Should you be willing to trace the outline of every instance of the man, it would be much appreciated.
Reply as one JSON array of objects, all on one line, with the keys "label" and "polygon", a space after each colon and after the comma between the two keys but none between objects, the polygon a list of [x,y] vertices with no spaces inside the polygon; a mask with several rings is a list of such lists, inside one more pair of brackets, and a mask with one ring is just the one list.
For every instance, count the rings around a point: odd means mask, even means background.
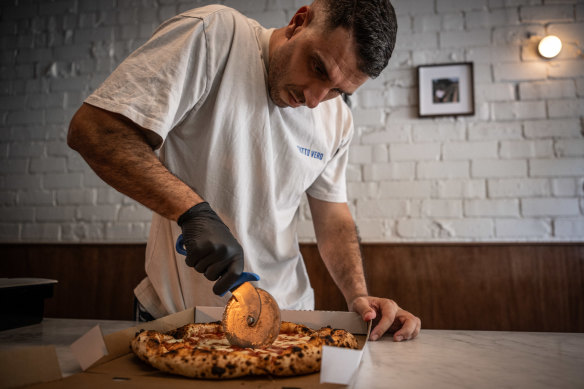
[{"label": "man", "polygon": [[[354,1],[319,0],[298,10],[287,27],[268,31],[234,10],[216,5],[188,11],[162,24],[148,42],[127,58],[99,89],[88,98],[72,120],[68,140],[103,180],[154,211],[146,256],[146,277],[134,291],[141,307],[155,318],[197,305],[225,305],[225,298],[219,297],[244,270],[260,274],[258,285],[272,294],[283,309],[314,309],[314,298],[298,246],[296,227],[298,209],[303,193],[307,194],[320,254],[350,307],[366,320],[379,320],[370,339],[377,339],[392,326],[395,341],[414,338],[420,330],[420,320],[390,300],[368,296],[355,226],[346,201],[345,171],[348,149],[353,130],[351,114],[339,95],[350,94],[385,67],[393,49],[396,30],[395,14],[388,0]],[[182,232],[187,252],[186,260],[175,251],[174,244]]]}]

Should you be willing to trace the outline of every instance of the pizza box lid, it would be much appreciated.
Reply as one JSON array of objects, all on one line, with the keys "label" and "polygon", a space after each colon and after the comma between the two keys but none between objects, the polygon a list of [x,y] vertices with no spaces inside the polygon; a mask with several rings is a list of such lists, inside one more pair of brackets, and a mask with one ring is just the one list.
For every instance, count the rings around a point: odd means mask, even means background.
[{"label": "pizza box lid", "polygon": [[[139,360],[130,350],[130,342],[138,331],[143,329],[165,331],[193,322],[206,322],[220,320],[224,307],[197,307],[164,317],[151,322],[140,323],[136,326],[104,336],[98,325],[88,332],[71,345],[71,350],[85,371],[60,379],[54,375],[35,378],[34,369],[29,369],[29,374],[20,381],[12,382],[12,387],[21,386],[41,381],[30,388],[75,388],[79,387],[100,389],[114,385],[122,385],[126,388],[145,388],[172,385],[177,388],[192,388],[194,383],[197,387],[228,388],[239,386],[246,388],[280,388],[284,387],[307,388],[336,388],[350,384],[358,369],[372,325],[362,321],[358,314],[351,312],[323,311],[282,311],[282,320],[295,322],[314,328],[320,328],[327,325],[345,329],[357,335],[360,349],[355,350],[324,346],[320,374],[312,374],[301,376],[280,378],[262,377],[246,377],[242,379],[216,380],[202,380],[172,375],[157,371]],[[27,354],[27,366],[52,365],[56,363],[56,353],[43,355],[43,361],[36,358],[34,351],[37,347],[32,347]]]}]

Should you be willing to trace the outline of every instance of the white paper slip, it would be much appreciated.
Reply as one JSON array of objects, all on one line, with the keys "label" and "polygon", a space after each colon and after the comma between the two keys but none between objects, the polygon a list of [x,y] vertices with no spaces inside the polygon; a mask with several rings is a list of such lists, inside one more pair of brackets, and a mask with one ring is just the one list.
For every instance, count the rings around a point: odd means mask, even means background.
[{"label": "white paper slip", "polygon": [[358,370],[363,354],[365,347],[360,350],[327,346],[323,346],[322,351],[322,360],[320,378],[320,383],[331,383],[347,385],[350,383],[353,376]]},{"label": "white paper slip", "polygon": [[109,354],[104,341],[102,332],[100,326],[98,324],[70,345],[70,348],[80,365],[83,371],[87,369],[102,357]]}]

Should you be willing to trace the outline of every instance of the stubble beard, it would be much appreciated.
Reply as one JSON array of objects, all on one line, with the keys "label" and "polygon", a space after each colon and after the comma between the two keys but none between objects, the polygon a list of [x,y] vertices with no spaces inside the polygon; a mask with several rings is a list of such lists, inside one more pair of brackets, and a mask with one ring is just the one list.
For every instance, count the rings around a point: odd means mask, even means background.
[{"label": "stubble beard", "polygon": [[281,108],[290,107],[289,103],[282,98],[282,95],[287,94],[286,90],[293,89],[286,86],[286,80],[289,80],[289,69],[286,64],[289,60],[289,56],[281,48],[273,53],[270,61],[268,73],[268,92],[274,104]]},{"label": "stubble beard", "polygon": [[268,90],[270,97],[275,105],[282,108],[289,106],[280,96],[279,92],[282,88],[281,81],[283,76],[282,73],[281,65],[275,61],[272,61],[268,74]]}]

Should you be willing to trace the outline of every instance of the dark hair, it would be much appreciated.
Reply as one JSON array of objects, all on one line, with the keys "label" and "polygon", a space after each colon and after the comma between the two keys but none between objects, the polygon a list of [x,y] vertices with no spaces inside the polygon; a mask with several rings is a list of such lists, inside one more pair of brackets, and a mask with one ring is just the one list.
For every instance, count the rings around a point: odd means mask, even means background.
[{"label": "dark hair", "polygon": [[330,29],[341,27],[348,29],[353,33],[357,48],[359,70],[372,78],[376,78],[387,65],[395,45],[397,29],[397,22],[394,9],[389,0],[320,0],[326,14],[326,27]]}]

